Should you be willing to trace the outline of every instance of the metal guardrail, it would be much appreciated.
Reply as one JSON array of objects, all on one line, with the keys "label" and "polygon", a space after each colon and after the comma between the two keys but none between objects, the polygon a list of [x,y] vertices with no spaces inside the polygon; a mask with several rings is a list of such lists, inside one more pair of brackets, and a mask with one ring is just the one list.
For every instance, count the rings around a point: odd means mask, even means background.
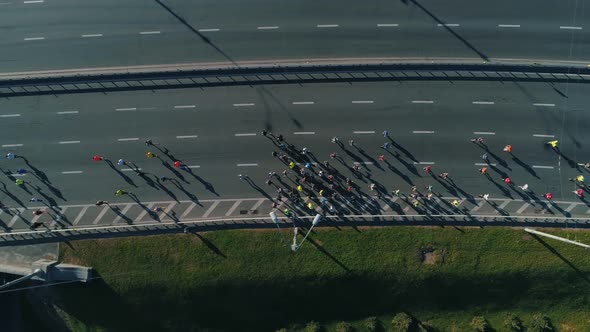
[{"label": "metal guardrail", "polygon": [[333,82],[367,82],[390,81],[430,80],[500,81],[563,82],[590,83],[590,68],[578,66],[550,65],[480,64],[428,64],[403,64],[331,65],[310,65],[259,67],[165,71],[143,72],[129,72],[102,74],[72,75],[10,79],[0,80],[0,97],[120,91],[158,89],[273,84],[291,84]]},{"label": "metal guardrail", "polygon": [[[10,233],[0,233],[0,246],[6,246],[68,241],[86,239],[153,235],[162,234],[173,234],[186,232],[240,229],[258,229],[273,228],[277,225],[269,218],[250,218],[242,218],[199,220],[191,220],[179,222],[155,222],[136,224],[91,227],[59,228],[49,230],[31,231],[25,231]],[[577,229],[590,229],[590,218],[560,217],[505,216],[493,215],[371,215],[326,215],[324,220],[316,227],[371,226],[462,226],[483,227],[487,226],[560,228],[569,227]],[[293,218],[279,217],[279,225],[284,227],[309,225],[314,216],[300,216]]]}]

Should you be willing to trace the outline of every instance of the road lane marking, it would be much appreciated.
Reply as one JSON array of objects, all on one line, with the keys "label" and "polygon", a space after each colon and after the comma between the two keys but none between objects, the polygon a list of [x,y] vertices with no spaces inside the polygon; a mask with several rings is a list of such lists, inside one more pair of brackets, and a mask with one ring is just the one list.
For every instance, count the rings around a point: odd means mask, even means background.
[{"label": "road lane marking", "polygon": [[119,138],[118,141],[135,141],[139,140],[139,138]]},{"label": "road lane marking", "polygon": [[191,202],[191,203],[185,210],[180,217],[181,220],[185,218],[194,208],[195,206],[196,208],[196,204],[195,202]]},{"label": "road lane marking", "polygon": [[434,134],[434,131],[413,131],[414,134]]},{"label": "road lane marking", "polygon": [[313,135],[316,133],[314,132],[294,132],[294,135]]},{"label": "road lane marking", "polygon": [[238,137],[251,136],[255,136],[258,134],[254,133],[236,133],[235,136]]},{"label": "road lane marking", "polygon": [[232,105],[235,107],[248,107],[253,106],[256,104],[252,103],[237,103]]},{"label": "road lane marking", "polygon": [[394,24],[384,23],[380,23],[382,24],[377,24],[377,27],[397,27],[400,25],[398,24]]},{"label": "road lane marking", "polygon": [[436,163],[434,162],[413,162],[413,164],[428,165],[433,165]]},{"label": "road lane marking", "polygon": [[141,171],[141,168],[131,169],[133,168],[125,168],[120,170],[124,172],[135,171]]},{"label": "road lane marking", "polygon": [[320,24],[316,26],[318,27],[316,28],[336,28],[340,26],[337,24]]},{"label": "road lane marking", "polygon": [[252,206],[250,210],[255,210],[259,208],[260,206],[261,205],[262,205],[265,200],[266,202],[266,199],[264,198],[259,199],[253,206]]},{"label": "road lane marking", "polygon": [[533,134],[533,137],[551,138],[552,138],[556,137],[554,135],[538,134]]},{"label": "road lane marking", "polygon": [[[508,200],[505,200],[503,203],[498,206],[499,211],[500,210],[504,209],[504,207],[505,207],[512,201]],[[496,210],[495,213],[499,213],[500,212]]]},{"label": "road lane marking", "polygon": [[21,215],[26,209],[24,208],[17,208],[17,211],[13,217],[8,224],[8,227],[10,228],[14,227],[13,226],[19,218],[22,218]]},{"label": "road lane marking", "polygon": [[78,144],[81,142],[79,141],[61,141],[57,143],[61,144]]},{"label": "road lane marking", "polygon": [[572,202],[566,210],[565,208],[565,212],[570,212],[579,204],[573,203]]},{"label": "road lane marking", "polygon": [[479,202],[477,206],[476,206],[470,210],[471,213],[474,212],[478,211],[480,208],[484,206],[487,202],[486,200],[483,200]]},{"label": "road lane marking", "polygon": [[532,168],[547,169],[554,169],[554,167],[552,166],[545,166],[533,165]]},{"label": "road lane marking", "polygon": [[375,134],[375,131],[353,131],[354,134]]},{"label": "road lane marking", "polygon": [[571,30],[582,30],[582,27],[576,26],[561,26],[558,28],[562,29]]},{"label": "road lane marking", "polygon": [[77,171],[62,171],[61,174],[80,174],[84,172],[80,170],[79,170]]},{"label": "road lane marking", "polygon": [[259,30],[270,30],[279,29],[279,26],[260,26],[256,28]]},{"label": "road lane marking", "polygon": [[196,138],[199,136],[197,135],[182,135],[180,136],[176,136],[177,139],[181,139]]},{"label": "road lane marking", "polygon": [[101,37],[104,35],[102,34],[85,34],[80,36],[83,38],[86,38]]},{"label": "road lane marking", "polygon": [[523,212],[530,204],[526,202],[516,211],[516,214],[519,214]]},{"label": "road lane marking", "polygon": [[26,41],[30,41],[43,40],[46,38],[44,37],[27,37],[23,39]]},{"label": "road lane marking", "polygon": [[293,105],[312,105],[315,103],[312,101],[303,101],[299,102],[292,102]]},{"label": "road lane marking", "polygon": [[411,102],[411,103],[416,104],[432,104],[435,102],[431,100],[414,100],[412,101]]},{"label": "road lane marking", "polygon": [[15,173],[14,174],[10,174],[10,176],[15,177],[23,177],[27,174],[23,174]]},{"label": "road lane marking", "polygon": [[237,164],[238,167],[251,167],[258,166],[258,164],[256,163],[243,163],[241,164]]},{"label": "road lane marking", "polygon": [[128,107],[126,108],[116,108],[115,111],[134,111],[138,109],[135,107]]},{"label": "road lane marking", "polygon": [[361,162],[363,164],[368,165],[372,165],[375,163],[373,162]]},{"label": "road lane marking", "polygon": [[178,203],[175,202],[172,202],[168,204],[158,216],[158,220],[163,221],[164,219],[170,211],[172,211],[174,206]]},{"label": "road lane marking", "polygon": [[226,212],[225,216],[230,216],[236,209],[240,204],[242,201],[243,200],[239,200],[235,202],[230,209]]},{"label": "road lane marking", "polygon": [[106,213],[110,208],[109,206],[105,206],[98,215],[92,223],[94,225],[98,224],[101,219],[103,218]]},{"label": "road lane marking", "polygon": [[459,24],[437,24],[438,27],[458,27],[461,25]]},{"label": "road lane marking", "polygon": [[196,168],[200,168],[200,165],[188,165],[190,166],[186,166],[191,169]]},{"label": "road lane marking", "polygon": [[494,163],[476,163],[473,165],[478,166],[496,166],[496,164]]},{"label": "road lane marking", "polygon": [[[388,210],[392,207],[389,204],[387,204],[381,208],[383,212],[389,211]],[[398,197],[396,196],[390,198],[389,202],[394,203],[398,200]]]},{"label": "road lane marking", "polygon": [[181,109],[194,108],[197,106],[195,105],[177,105],[173,107],[176,109]]},{"label": "road lane marking", "polygon": [[147,205],[139,215],[135,218],[134,222],[140,222],[143,217],[148,213],[149,210],[150,212],[155,204],[156,203],[151,203]]},{"label": "road lane marking", "polygon": [[22,144],[6,144],[2,145],[2,147],[21,147],[24,145]]},{"label": "road lane marking", "polygon": [[22,115],[20,114],[3,114],[5,115],[0,115],[1,118],[15,117],[19,117]]},{"label": "road lane marking", "polygon": [[352,104],[373,104],[374,102],[375,101],[371,101],[367,100],[367,101],[360,100],[358,101],[352,101]]},{"label": "road lane marking", "polygon": [[201,218],[207,218],[214,209],[219,205],[220,201],[215,201],[207,210],[202,216]]},{"label": "road lane marking", "polygon": [[547,103],[533,103],[533,106],[544,107],[555,107],[555,104]]},{"label": "road lane marking", "polygon": [[493,105],[496,103],[492,101],[473,101],[472,104],[481,105]]},{"label": "road lane marking", "polygon": [[126,214],[132,206],[132,204],[126,204],[124,208],[118,213],[116,218],[111,222],[111,224],[115,224],[119,222],[122,218],[122,216]]},{"label": "road lane marking", "polygon": [[160,31],[141,31],[143,32],[139,32],[139,34],[144,35],[159,34],[162,32]]},{"label": "road lane marking", "polygon": [[205,29],[200,29],[197,31],[202,32],[217,32],[221,30],[218,28],[207,28]]},{"label": "road lane marking", "polygon": [[520,28],[521,26],[522,25],[506,24],[498,24],[498,27],[503,28]]},{"label": "road lane marking", "polygon": [[59,112],[56,113],[60,115],[65,114],[77,114],[80,112],[78,111],[61,111]]},{"label": "road lane marking", "polygon": [[473,132],[473,134],[478,135],[494,135],[497,133],[493,132]]},{"label": "road lane marking", "polygon": [[23,1],[24,4],[29,4],[44,3],[44,0],[26,0],[28,1]]},{"label": "road lane marking", "polygon": [[11,2],[3,2],[5,3],[0,3],[0,5],[10,5],[13,3]]},{"label": "road lane marking", "polygon": [[76,226],[82,218],[90,206],[86,206],[82,208],[82,209],[76,217],[72,223],[73,226]]}]

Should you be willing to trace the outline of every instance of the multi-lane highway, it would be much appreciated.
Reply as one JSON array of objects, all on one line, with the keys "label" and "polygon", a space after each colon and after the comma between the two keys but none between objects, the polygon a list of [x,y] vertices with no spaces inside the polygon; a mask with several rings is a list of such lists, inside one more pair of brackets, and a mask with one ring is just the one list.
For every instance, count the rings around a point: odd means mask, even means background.
[{"label": "multi-lane highway", "polygon": [[515,1],[504,0],[491,2],[418,0],[362,2],[347,0],[337,3],[311,1],[270,1],[266,0],[244,1],[98,1],[46,0],[26,1],[6,0],[0,4],[0,48],[0,72],[174,63],[198,63],[216,61],[272,60],[278,59],[390,57],[428,58],[433,57],[494,59],[507,58],[585,61],[590,48],[586,32],[589,28],[583,1]]}]

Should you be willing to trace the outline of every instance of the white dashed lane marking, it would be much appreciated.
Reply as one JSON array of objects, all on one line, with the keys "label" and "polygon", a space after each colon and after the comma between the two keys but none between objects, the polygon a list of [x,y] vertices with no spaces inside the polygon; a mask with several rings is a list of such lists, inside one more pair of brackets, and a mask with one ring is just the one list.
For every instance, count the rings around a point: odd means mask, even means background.
[{"label": "white dashed lane marking", "polygon": [[24,145],[22,144],[6,144],[2,145],[2,147],[21,147]]},{"label": "white dashed lane marking", "polygon": [[63,171],[60,173],[65,174],[80,174],[84,172],[82,171]]},{"label": "white dashed lane marking", "polygon": [[272,30],[279,29],[279,26],[260,26],[256,28],[259,30]]},{"label": "white dashed lane marking", "polygon": [[545,169],[554,169],[554,166],[545,166],[533,165],[532,168]]},{"label": "white dashed lane marking", "polygon": [[1,118],[15,117],[19,117],[22,115],[20,114],[3,114],[5,115],[0,115]]},{"label": "white dashed lane marking", "polygon": [[23,39],[26,41],[30,41],[43,40],[46,38],[44,37],[27,37]]},{"label": "white dashed lane marking", "polygon": [[340,26],[337,24],[321,24],[316,26],[318,27],[316,28],[336,28]]},{"label": "white dashed lane marking", "polygon": [[437,24],[438,27],[458,27],[461,25],[459,24],[454,24],[450,23],[452,24]]},{"label": "white dashed lane marking", "polygon": [[232,105],[235,107],[250,107],[256,105],[253,103],[237,103]]},{"label": "white dashed lane marking", "polygon": [[549,138],[553,138],[555,137],[554,135],[540,134],[533,134],[533,137]]},{"label": "white dashed lane marking", "polygon": [[56,113],[59,115],[68,114],[77,114],[80,112],[78,111],[61,111]]},{"label": "white dashed lane marking", "polygon": [[558,28],[562,29],[571,30],[582,30],[582,27],[576,26],[561,26]]},{"label": "white dashed lane marking", "polygon": [[200,29],[197,31],[202,32],[217,32],[221,30],[218,28],[208,28],[206,29]]},{"label": "white dashed lane marking", "polygon": [[399,25],[400,24],[387,23],[383,23],[381,24],[377,24],[377,27],[398,27]]},{"label": "white dashed lane marking", "polygon": [[104,35],[102,34],[85,34],[80,36],[83,38],[86,38],[101,37]]},{"label": "white dashed lane marking", "polygon": [[544,107],[555,107],[555,104],[547,103],[533,103],[533,106]]},{"label": "white dashed lane marking", "polygon": [[177,139],[181,139],[196,138],[199,136],[195,135],[183,135],[181,136],[176,136]]},{"label": "white dashed lane marking", "polygon": [[522,27],[520,25],[510,24],[499,24],[498,27],[503,28],[518,28]]},{"label": "white dashed lane marking", "polygon": [[292,102],[293,105],[312,105],[315,103],[312,101],[302,101],[298,102]]},{"label": "white dashed lane marking", "polygon": [[492,101],[473,101],[472,104],[481,105],[493,105],[496,103]]},{"label": "white dashed lane marking", "polygon": [[313,135],[316,133],[314,132],[294,132],[294,135]]},{"label": "white dashed lane marking", "polygon": [[375,131],[353,131],[354,134],[375,134]]},{"label": "white dashed lane marking", "polygon": [[494,135],[497,133],[493,132],[473,132],[473,134],[478,135]]},{"label": "white dashed lane marking", "polygon": [[413,131],[414,134],[434,134],[434,131]]},{"label": "white dashed lane marking", "polygon": [[140,139],[138,138],[120,138],[116,140],[120,141],[136,141]]},{"label": "white dashed lane marking", "polygon": [[173,107],[176,109],[183,109],[194,108],[197,106],[195,105],[177,105]]},{"label": "white dashed lane marking", "polygon": [[162,32],[160,31],[143,31],[138,33],[141,35],[144,35],[159,34]]},{"label": "white dashed lane marking", "polygon": [[115,111],[134,111],[138,109],[135,107],[128,107],[126,108],[116,108]]},{"label": "white dashed lane marking", "polygon": [[412,101],[411,102],[411,103],[416,104],[432,104],[435,102],[431,100],[414,100]]},{"label": "white dashed lane marking", "polygon": [[81,142],[79,141],[60,141],[59,144],[78,144]]},{"label": "white dashed lane marking", "polygon": [[259,165],[256,163],[244,163],[242,164],[237,164],[238,167],[254,167]]},{"label": "white dashed lane marking", "polygon": [[254,133],[236,133],[235,136],[238,137],[252,136],[256,136],[258,134]]},{"label": "white dashed lane marking", "polygon": [[373,104],[374,102],[375,101],[364,100],[360,100],[358,101],[352,101],[352,104]]}]

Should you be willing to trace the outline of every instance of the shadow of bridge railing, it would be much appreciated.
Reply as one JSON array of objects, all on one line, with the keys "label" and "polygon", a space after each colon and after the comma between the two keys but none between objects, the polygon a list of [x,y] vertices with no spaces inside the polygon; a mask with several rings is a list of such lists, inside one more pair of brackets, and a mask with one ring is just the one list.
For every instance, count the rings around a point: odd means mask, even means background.
[{"label": "shadow of bridge railing", "polygon": [[530,82],[557,82],[590,83],[590,68],[561,66],[510,65],[492,64],[372,64],[370,65],[332,65],[259,67],[168,71],[133,73],[99,74],[24,78],[0,80],[0,97],[67,94],[123,91],[226,86],[336,82],[420,81],[424,80],[435,81],[507,81]]}]

